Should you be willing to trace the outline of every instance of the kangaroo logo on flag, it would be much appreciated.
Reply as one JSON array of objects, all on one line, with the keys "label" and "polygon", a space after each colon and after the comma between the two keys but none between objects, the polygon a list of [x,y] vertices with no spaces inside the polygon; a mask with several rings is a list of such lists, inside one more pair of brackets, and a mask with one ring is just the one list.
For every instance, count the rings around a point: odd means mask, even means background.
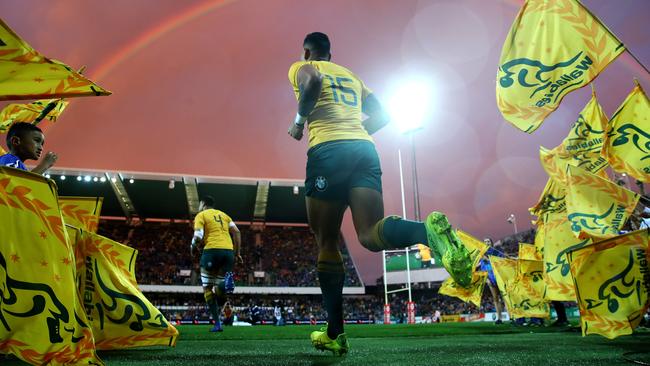
[{"label": "kangaroo logo on flag", "polygon": [[623,125],[616,130],[616,133],[620,134],[617,138],[613,140],[612,145],[615,147],[624,145],[631,141],[636,148],[645,155],[639,159],[644,160],[650,157],[650,134],[647,133],[634,124],[629,123]]},{"label": "kangaroo logo on flag", "polygon": [[587,85],[612,61],[625,50],[623,44],[595,17],[577,0],[565,0],[543,1],[525,1],[504,43],[497,72],[496,87],[497,105],[505,119],[519,129],[527,133],[532,133],[543,123],[544,119],[558,107],[565,96],[571,92]]},{"label": "kangaroo logo on flag", "polygon": [[[584,299],[587,303],[587,309],[592,309],[601,305],[606,301],[607,303],[607,307],[610,313],[616,313],[619,307],[619,302],[616,298],[628,298],[636,292],[638,287],[640,287],[641,281],[637,280],[632,272],[634,265],[634,251],[630,249],[629,256],[629,261],[626,267],[620,272],[603,283],[599,288],[598,293],[599,301],[592,299]],[[645,256],[643,252],[641,256]]]},{"label": "kangaroo logo on flag", "polygon": [[572,225],[571,226],[572,231],[579,232],[583,229],[592,230],[592,231],[599,230],[603,235],[608,231],[613,231],[613,234],[617,234],[617,228],[621,223],[622,219],[624,216],[626,207],[618,204],[614,213],[615,216],[613,220],[608,220],[613,222],[612,226],[600,221],[607,219],[613,211],[615,206],[613,203],[604,214],[600,215],[583,213],[577,212],[568,215],[568,218]]},{"label": "kangaroo logo on flag", "polygon": [[[517,80],[520,86],[526,88],[535,88],[528,98],[532,99],[535,98],[537,102],[533,103],[538,107],[542,107],[548,103],[552,102],[554,103],[566,93],[568,88],[582,83],[584,71],[588,69],[589,65],[593,64],[592,60],[586,55],[575,65],[577,61],[584,52],[580,52],[575,56],[567,61],[548,66],[537,60],[533,60],[525,58],[516,59],[505,63],[499,68],[500,73],[506,73],[500,79],[500,84],[503,88],[507,88],[513,85],[514,81],[512,77],[514,72],[509,70],[518,66],[525,66],[518,70]],[[551,80],[550,77],[544,78],[544,74],[551,72],[559,68],[567,68],[557,80]],[[531,83],[527,78],[531,73],[535,76]],[[546,92],[536,98],[534,97],[538,92],[546,90]]]}]

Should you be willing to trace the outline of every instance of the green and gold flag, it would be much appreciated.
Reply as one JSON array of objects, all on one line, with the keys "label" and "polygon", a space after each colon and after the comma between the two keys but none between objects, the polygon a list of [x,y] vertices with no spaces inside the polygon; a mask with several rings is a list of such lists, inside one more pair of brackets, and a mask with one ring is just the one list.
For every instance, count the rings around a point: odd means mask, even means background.
[{"label": "green and gold flag", "polygon": [[103,197],[71,197],[61,196],[59,198],[59,202],[65,223],[66,224],[94,233],[97,231],[99,219],[103,202]]},{"label": "green and gold flag", "polygon": [[546,117],[556,109],[567,94],[590,83],[611,62],[626,49],[623,44],[595,17],[577,0],[526,0],[513,24],[502,49],[497,76],[496,98],[498,107],[506,120],[522,131],[532,133],[540,126]]},{"label": "green and gold flag", "polygon": [[517,279],[517,261],[513,259],[492,256],[488,256],[493,269],[499,291],[511,315],[515,306],[510,295],[512,289]]},{"label": "green and gold flag", "polygon": [[550,308],[548,302],[545,298],[546,288],[546,284],[543,278],[544,263],[540,260],[535,260],[517,259],[518,273],[516,279],[510,287],[510,291],[509,295],[512,303],[512,316],[516,318],[525,317],[531,317],[548,318],[550,315]]},{"label": "green and gold flag", "polygon": [[569,253],[568,257],[576,286],[583,335],[596,334],[612,339],[622,335],[631,334],[641,321],[649,306],[650,276],[648,242],[648,230],[640,230],[583,247]]},{"label": "green and gold flag", "polygon": [[563,301],[574,301],[576,296],[572,277],[571,278],[570,267],[566,257],[566,253],[591,243],[591,239],[579,239],[574,235],[565,210],[558,212],[547,213],[544,222],[544,280],[547,286],[546,297],[547,300]]},{"label": "green and gold flag", "polygon": [[640,196],[610,181],[597,176],[577,167],[569,166],[568,176],[569,184],[567,199],[567,217],[571,225],[571,229],[576,237],[583,239],[591,237],[597,241],[603,239],[617,236],[638,203]]},{"label": "green and gold flag", "polygon": [[542,260],[542,253],[538,251],[534,244],[520,243],[519,242],[518,258],[526,260]]},{"label": "green and gold flag", "polygon": [[47,58],[35,50],[10,29],[4,22],[0,19],[0,100],[42,99],[53,98],[110,95],[110,92],[95,84],[68,66],[61,62]]},{"label": "green and gold flag", "polygon": [[136,262],[137,250],[90,232],[77,229],[75,252],[77,269],[79,276],[79,291],[83,296],[83,304],[95,337],[97,349],[106,350],[157,345],[174,346],[179,333],[165,318],[162,313],[151,304],[137,287],[134,267]]},{"label": "green and gold flag", "polygon": [[0,167],[0,215],[2,219],[0,231],[0,337],[0,353],[12,354],[31,364],[68,365],[103,365],[95,353],[95,340],[83,307],[83,302],[76,286],[76,271],[73,250],[63,225],[54,183],[36,174],[12,168]]},{"label": "green and gold flag", "polygon": [[473,267],[474,269],[478,266],[479,262],[484,255],[488,251],[488,246],[484,242],[461,230],[457,228],[456,232],[459,238],[465,247],[466,247],[473,262]]},{"label": "green and gold flag", "polygon": [[467,288],[462,287],[454,281],[452,277],[447,278],[440,287],[439,292],[441,294],[458,298],[466,302],[470,302],[474,304],[478,307],[480,307],[482,295],[487,276],[487,272],[483,271],[475,271],[472,275],[472,280],[471,285]]},{"label": "green and gold flag", "polygon": [[603,154],[608,160],[614,170],[626,173],[646,183],[650,182],[650,102],[637,81],[635,87],[612,117],[610,122],[603,149]]},{"label": "green and gold flag", "polygon": [[55,122],[70,102],[60,99],[49,99],[47,100],[40,100],[25,104],[17,103],[13,103],[8,105],[0,111],[0,133],[6,133],[12,124],[16,122],[24,122],[37,123],[44,119]]},{"label": "green and gold flag", "polygon": [[551,178],[549,178],[544,189],[537,202],[533,207],[529,208],[529,212],[534,215],[538,216],[538,223],[544,220],[546,213],[562,211],[565,211],[566,207],[566,191],[561,185]]}]

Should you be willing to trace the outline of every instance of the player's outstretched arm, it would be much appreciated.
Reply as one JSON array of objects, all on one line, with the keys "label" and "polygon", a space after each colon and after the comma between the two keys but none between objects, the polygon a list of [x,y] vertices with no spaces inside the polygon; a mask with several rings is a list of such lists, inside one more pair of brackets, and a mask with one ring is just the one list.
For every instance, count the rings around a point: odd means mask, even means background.
[{"label": "player's outstretched arm", "polygon": [[371,135],[373,134],[388,124],[389,120],[390,120],[388,115],[376,97],[372,94],[368,94],[368,96],[363,100],[362,107],[363,113],[369,117],[363,121],[363,125],[367,132]]}]

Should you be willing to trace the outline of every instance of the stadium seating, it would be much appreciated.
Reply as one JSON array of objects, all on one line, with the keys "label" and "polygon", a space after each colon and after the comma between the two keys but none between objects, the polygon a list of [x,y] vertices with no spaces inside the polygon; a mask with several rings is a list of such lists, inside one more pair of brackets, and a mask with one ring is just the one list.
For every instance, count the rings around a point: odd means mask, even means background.
[{"label": "stadium seating", "polygon": [[[318,286],[315,262],[318,250],[312,234],[307,227],[294,227],[268,226],[261,229],[253,229],[248,226],[240,225],[242,236],[242,256],[245,264],[237,264],[235,268],[236,282],[241,286],[303,287]],[[139,284],[152,285],[199,285],[198,252],[194,258],[190,255],[189,246],[192,234],[190,223],[151,222],[138,222],[132,225],[120,220],[101,220],[99,226],[99,234],[135,248],[139,251],[136,266],[136,275]],[[345,244],[341,248],[346,268],[346,286],[361,286],[361,282]]]}]

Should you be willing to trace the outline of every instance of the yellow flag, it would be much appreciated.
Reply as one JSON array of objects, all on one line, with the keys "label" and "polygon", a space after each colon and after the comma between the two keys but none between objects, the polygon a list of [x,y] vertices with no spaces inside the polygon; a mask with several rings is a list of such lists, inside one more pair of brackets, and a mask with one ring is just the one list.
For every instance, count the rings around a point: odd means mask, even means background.
[{"label": "yellow flag", "polygon": [[539,217],[539,221],[544,221],[546,213],[565,211],[566,209],[566,191],[562,186],[551,178],[549,178],[543,192],[535,205],[529,209],[530,213]]},{"label": "yellow flag", "polygon": [[533,317],[548,318],[550,315],[550,309],[548,302],[545,298],[546,288],[546,284],[543,278],[543,273],[544,265],[542,260],[532,260],[518,259],[517,263],[519,270],[516,279],[512,284],[509,295],[512,303],[512,310],[511,312],[514,317]]},{"label": "yellow flag", "polygon": [[103,197],[67,197],[59,197],[59,202],[65,223],[72,226],[77,227],[89,232],[96,233],[97,229],[103,201]]},{"label": "yellow flag", "polygon": [[511,314],[514,307],[510,296],[510,292],[517,278],[517,261],[512,259],[493,256],[489,256],[490,263],[491,263],[499,290],[504,301],[508,309]]},{"label": "yellow flag", "polygon": [[[605,135],[604,136],[608,123],[608,119],[597,99],[594,91],[592,91],[592,96],[590,100],[579,114],[577,120],[574,122],[568,135],[561,144],[563,153],[575,155],[587,152],[601,152]],[[576,165],[589,171],[594,172],[601,169],[599,167],[586,167],[591,164],[599,165],[597,161],[582,161]]]},{"label": "yellow flag", "polygon": [[80,291],[83,295],[83,305],[95,336],[97,349],[105,350],[156,345],[174,346],[179,333],[172,325],[168,323],[162,313],[150,303],[137,287],[134,268],[136,261],[137,250],[90,232],[79,231],[75,251],[80,284]]},{"label": "yellow flag", "polygon": [[579,168],[570,166],[568,172],[569,186],[567,198],[567,217],[571,224],[571,229],[576,237],[583,239],[591,237],[597,240],[617,236],[638,203],[640,196],[608,180],[599,177]]},{"label": "yellow flag", "polygon": [[542,253],[537,251],[537,247],[533,244],[519,243],[519,247],[518,256],[519,259],[530,260],[542,260]]},{"label": "yellow flag", "polygon": [[50,99],[46,100],[40,100],[25,104],[17,103],[7,105],[0,113],[0,133],[6,133],[11,125],[16,122],[37,122],[46,119],[52,122],[56,122],[56,121],[68,104],[70,102],[60,99]]},{"label": "yellow flag", "polygon": [[536,251],[542,260],[543,260],[544,250],[544,238],[545,234],[544,229],[544,225],[542,220],[538,220],[536,229],[535,238],[534,244]]},{"label": "yellow flag", "polygon": [[63,226],[56,195],[56,186],[39,175],[24,171],[0,166],[0,216],[2,220],[0,232],[0,287],[2,294],[0,310],[0,353],[10,353],[31,364],[69,365],[88,364],[103,365],[95,353],[95,342],[76,285],[76,273],[73,251]]},{"label": "yellow flag", "polygon": [[603,151],[613,169],[619,172],[624,172],[646,183],[650,182],[650,102],[637,81],[636,86],[616,112],[611,119],[604,146]]},{"label": "yellow flag", "polygon": [[46,58],[26,43],[0,19],[0,100],[38,99],[51,98],[110,95],[111,93],[92,82],[68,66],[58,61]]},{"label": "yellow flag", "polygon": [[569,258],[576,285],[581,316],[580,318],[583,335],[592,334],[599,334],[611,339],[623,335],[631,334],[641,321],[650,304],[648,293],[650,289],[650,270],[648,266],[650,255],[648,248],[648,230],[640,230],[593,244],[569,253]]},{"label": "yellow flag", "polygon": [[488,246],[482,241],[459,229],[456,230],[458,236],[461,241],[466,247],[473,262],[473,268],[477,267],[481,259],[488,250]]},{"label": "yellow flag", "polygon": [[504,118],[520,130],[531,133],[537,129],[548,115],[558,107],[563,97],[572,91],[587,85],[621,53],[625,50],[623,44],[596,18],[577,0],[527,0],[520,11],[503,46],[498,69],[496,94],[497,104]]},{"label": "yellow flag", "polygon": [[570,251],[584,246],[590,243],[591,239],[579,239],[574,236],[571,227],[571,223],[567,220],[566,210],[559,212],[547,213],[544,223],[544,260],[545,264],[544,273],[544,280],[547,285],[546,299],[560,301],[575,301],[575,291],[569,265],[565,254]]},{"label": "yellow flag", "polygon": [[488,274],[484,271],[475,271],[472,275],[472,280],[471,285],[467,288],[462,287],[454,281],[452,277],[447,278],[440,287],[439,292],[441,294],[458,298],[466,302],[470,302],[474,304],[478,307],[480,307],[482,294]]},{"label": "yellow flag", "polygon": [[608,178],[604,169],[608,165],[607,161],[601,154],[604,138],[604,132],[607,127],[608,120],[596,98],[595,93],[592,93],[592,98],[579,114],[568,135],[561,144],[550,150],[540,146],[540,158],[542,166],[550,177],[563,186],[567,185],[566,176],[567,166],[577,166],[593,173],[598,173],[605,178]]}]

